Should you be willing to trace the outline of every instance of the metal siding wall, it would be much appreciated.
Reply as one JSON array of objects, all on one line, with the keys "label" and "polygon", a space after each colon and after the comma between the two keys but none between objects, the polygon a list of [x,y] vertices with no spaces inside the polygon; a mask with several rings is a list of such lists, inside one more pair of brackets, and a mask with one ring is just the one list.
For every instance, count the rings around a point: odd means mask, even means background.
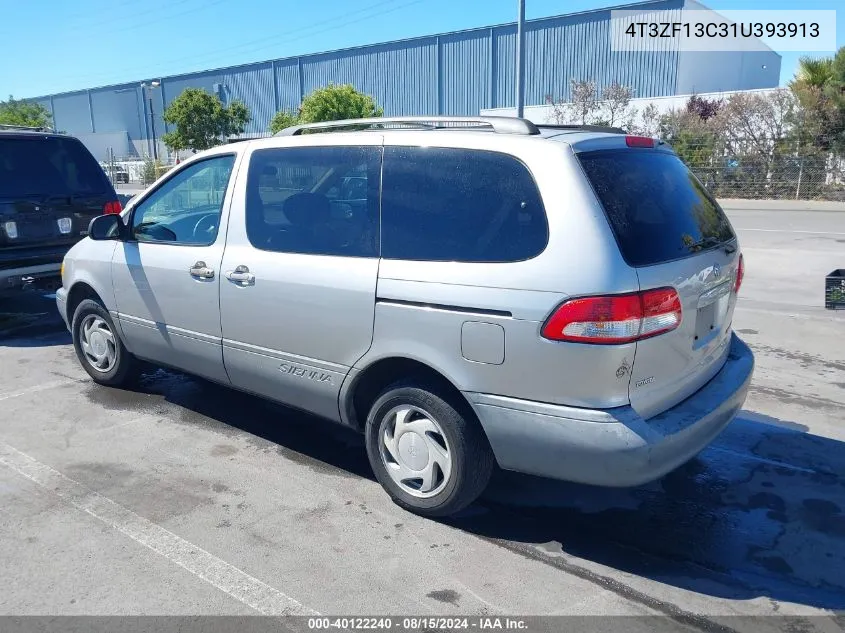
[{"label": "metal siding wall", "polygon": [[341,84],[350,83],[357,89],[371,95],[384,110],[385,115],[426,114],[437,114],[437,80],[435,68],[437,61],[436,38],[425,38],[419,40],[390,44],[358,50],[302,57],[303,87],[306,96],[315,89],[331,83]]},{"label": "metal siding wall", "polygon": [[295,58],[291,59],[280,60],[275,62],[275,78],[279,101],[279,109],[284,109],[296,113],[300,104],[300,92],[298,68],[298,60]]},{"label": "metal siding wall", "polygon": [[477,115],[480,110],[489,106],[491,59],[490,29],[440,36],[441,56],[441,97],[444,112],[453,115]]},{"label": "metal siding wall", "polygon": [[[513,107],[516,25],[504,25],[330,53],[317,54],[162,79],[162,86],[152,91],[158,138],[166,131],[162,118],[162,100],[167,105],[189,86],[213,92],[214,84],[222,84],[224,101],[239,98],[249,107],[253,118],[246,132],[263,133],[277,107],[297,110],[301,96],[330,83],[349,83],[373,97],[388,115],[433,114],[469,115],[490,107]],[[670,48],[670,40],[645,41],[640,52],[614,52],[610,50],[610,10],[529,21],[526,36],[526,105],[543,104],[547,96],[569,99],[570,79],[595,81],[600,89],[614,80],[632,87],[639,98],[677,94],[677,90],[692,84],[701,92],[707,87],[698,83],[716,81],[720,73],[731,76],[731,86],[719,85],[724,89],[738,89],[767,84],[780,66],[778,56],[748,57],[739,70],[726,69],[719,56],[682,56]],[[58,95],[53,100],[56,127],[72,133],[91,132],[91,110],[97,133],[126,129],[133,139],[146,135],[146,122],[138,126],[138,111],[143,119],[146,106],[139,102],[141,92],[116,93],[122,86],[92,90],[90,112],[87,92]],[[660,0],[635,7],[643,11],[663,10],[668,19],[675,19],[687,0]],[[760,64],[769,62],[769,72],[760,73]],[[39,100],[49,106],[49,96]]]},{"label": "metal siding wall", "polygon": [[143,112],[139,97],[140,87],[136,84],[125,84],[127,85],[91,90],[91,102],[97,133],[126,132],[133,141],[144,137]]},{"label": "metal siding wall", "polygon": [[80,92],[55,96],[53,102],[55,110],[54,117],[54,123],[55,129],[71,134],[92,133],[88,96],[87,92]]},{"label": "metal siding wall", "polygon": [[776,87],[779,81],[781,57],[773,51],[757,51],[740,53],[720,51],[716,52],[694,52],[681,52],[678,73],[678,94],[684,94],[770,88]]},{"label": "metal siding wall", "polygon": [[526,104],[543,104],[547,97],[570,99],[570,79],[595,81],[600,90],[614,81],[631,86],[637,98],[674,94],[678,55],[663,41],[649,44],[648,50],[640,52],[627,52],[612,51],[610,44],[610,10],[580,16],[564,17],[530,23],[526,37]]},{"label": "metal siding wall", "polygon": [[494,97],[495,107],[515,107],[515,62],[516,40],[516,26],[503,26],[493,30],[495,58]]},{"label": "metal siding wall", "polygon": [[274,103],[273,69],[270,61],[234,69],[223,74],[222,81],[227,104],[233,100],[240,100],[247,106],[251,115],[251,120],[244,131],[251,134],[268,132],[270,120],[275,112]]}]

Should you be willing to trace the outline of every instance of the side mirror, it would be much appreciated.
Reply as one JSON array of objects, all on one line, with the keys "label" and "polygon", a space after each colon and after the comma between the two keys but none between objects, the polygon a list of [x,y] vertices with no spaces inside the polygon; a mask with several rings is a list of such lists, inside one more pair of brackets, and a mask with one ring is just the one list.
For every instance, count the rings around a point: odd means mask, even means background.
[{"label": "side mirror", "polygon": [[93,218],[89,224],[88,235],[92,240],[102,241],[105,240],[117,240],[122,239],[125,228],[121,216],[117,214],[108,214]]}]

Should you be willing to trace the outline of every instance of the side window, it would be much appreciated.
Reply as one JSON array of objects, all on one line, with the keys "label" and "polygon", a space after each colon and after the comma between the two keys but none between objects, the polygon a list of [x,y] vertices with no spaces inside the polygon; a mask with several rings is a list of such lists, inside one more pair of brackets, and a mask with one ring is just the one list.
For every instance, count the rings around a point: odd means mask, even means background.
[{"label": "side window", "polygon": [[512,262],[530,259],[544,250],[548,241],[548,227],[545,211],[536,184],[526,167],[517,159],[502,153],[479,150],[415,147],[386,147],[384,155],[382,206],[382,257],[391,259],[474,262]]},{"label": "side window", "polygon": [[382,148],[369,146],[337,146],[263,149],[252,153],[248,173],[246,201],[246,225],[248,238],[255,248],[279,252],[360,257],[377,257],[379,240],[379,190]]},{"label": "side window", "polygon": [[132,235],[139,242],[165,242],[189,245],[208,245],[215,241],[219,226],[222,206],[235,159],[235,155],[220,155],[198,162],[184,168],[169,179],[136,207],[133,214]]}]

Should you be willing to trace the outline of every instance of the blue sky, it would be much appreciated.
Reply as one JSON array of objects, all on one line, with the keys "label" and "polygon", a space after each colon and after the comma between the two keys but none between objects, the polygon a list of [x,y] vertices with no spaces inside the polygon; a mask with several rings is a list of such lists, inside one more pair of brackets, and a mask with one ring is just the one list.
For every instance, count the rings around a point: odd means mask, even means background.
[{"label": "blue sky", "polygon": [[[275,58],[513,21],[518,1],[514,0],[272,0],[78,0],[33,0],[29,3],[3,2],[0,32],[0,99],[12,94],[20,98]],[[842,0],[703,0],[712,9],[843,9]],[[525,0],[528,19],[623,4],[625,0]],[[781,84],[791,79],[800,53],[783,53]],[[837,15],[837,45],[845,45],[845,9]]]}]

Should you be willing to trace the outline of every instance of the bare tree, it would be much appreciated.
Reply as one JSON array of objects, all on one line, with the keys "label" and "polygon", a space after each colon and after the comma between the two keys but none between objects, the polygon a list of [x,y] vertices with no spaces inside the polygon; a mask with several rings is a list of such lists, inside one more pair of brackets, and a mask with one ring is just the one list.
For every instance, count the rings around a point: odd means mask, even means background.
[{"label": "bare tree", "polygon": [[630,86],[626,86],[614,81],[603,89],[601,96],[602,101],[601,106],[606,122],[611,126],[621,125],[628,122],[631,116],[630,107],[630,102],[633,97],[634,91]]},{"label": "bare tree", "polygon": [[785,161],[790,153],[792,123],[795,119],[797,102],[790,90],[781,89],[766,93],[734,93],[711,122],[718,123],[726,141],[727,151],[732,155],[745,156],[746,171],[756,176],[767,190],[779,184],[778,180],[785,167]]},{"label": "bare tree", "polygon": [[658,108],[654,103],[650,103],[640,111],[635,111],[632,117],[632,124],[628,127],[634,133],[645,136],[658,136],[660,131],[660,114]]},{"label": "bare tree", "polygon": [[598,98],[598,90],[595,82],[591,81],[571,79],[570,84],[570,99],[567,101],[562,98],[556,100],[548,95],[546,101],[552,108],[549,117],[549,122],[557,124],[575,123],[584,125],[590,122],[590,116],[600,109]]}]

